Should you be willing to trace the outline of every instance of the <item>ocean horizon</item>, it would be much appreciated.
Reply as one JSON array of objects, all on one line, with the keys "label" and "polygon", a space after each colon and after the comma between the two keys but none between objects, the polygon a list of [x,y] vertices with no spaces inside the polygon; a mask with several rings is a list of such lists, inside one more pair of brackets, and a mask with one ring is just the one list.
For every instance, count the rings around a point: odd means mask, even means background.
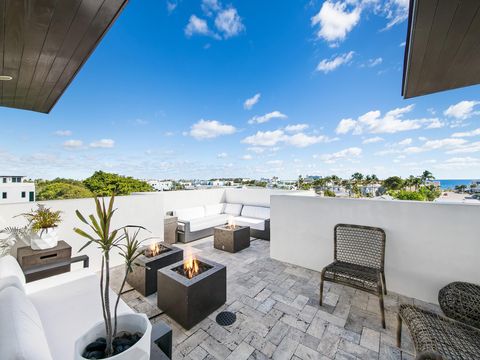
[{"label": "ocean horizon", "polygon": [[472,182],[475,179],[437,179],[435,180],[440,182],[440,188],[443,190],[451,189],[455,189],[456,186],[464,185],[469,186]]}]

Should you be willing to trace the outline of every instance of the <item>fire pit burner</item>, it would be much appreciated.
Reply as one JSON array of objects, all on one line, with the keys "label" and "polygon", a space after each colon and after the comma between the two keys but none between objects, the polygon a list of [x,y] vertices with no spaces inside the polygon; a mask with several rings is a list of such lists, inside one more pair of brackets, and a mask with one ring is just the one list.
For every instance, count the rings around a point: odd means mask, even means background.
[{"label": "fire pit burner", "polygon": [[216,321],[219,325],[224,326],[228,326],[233,324],[236,320],[236,316],[234,313],[227,311],[222,311],[224,312],[220,312],[216,317]]},{"label": "fire pit burner", "polygon": [[226,266],[200,257],[195,259],[190,259],[173,264],[159,270],[157,276],[157,301],[158,307],[187,330],[197,324],[226,302]]},{"label": "fire pit burner", "polygon": [[133,266],[133,272],[128,274],[127,282],[144,296],[152,295],[157,289],[157,270],[177,262],[183,259],[183,250],[173,246],[163,243],[156,243],[141,248],[140,251],[142,253],[135,262],[138,266]]}]

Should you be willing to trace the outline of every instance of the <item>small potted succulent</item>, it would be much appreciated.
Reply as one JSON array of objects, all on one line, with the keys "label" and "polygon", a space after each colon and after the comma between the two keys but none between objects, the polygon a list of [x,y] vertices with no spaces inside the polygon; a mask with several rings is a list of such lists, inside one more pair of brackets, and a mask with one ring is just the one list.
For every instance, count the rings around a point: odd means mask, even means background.
[{"label": "small potted succulent", "polygon": [[[104,200],[95,199],[96,215],[90,215],[86,218],[77,209],[76,213],[81,222],[88,226],[88,232],[78,228],[73,228],[76,233],[87,239],[87,242],[79,251],[92,244],[97,245],[102,254],[102,259],[100,279],[100,296],[103,316],[103,320],[95,325],[75,342],[75,360],[92,359],[101,359],[108,358],[114,360],[150,360],[151,323],[145,314],[130,314],[116,315],[120,298],[128,274],[132,272],[135,260],[142,254],[139,250],[143,241],[137,240],[140,231],[145,229],[139,226],[126,226],[111,230],[111,222],[116,209],[113,208],[114,202],[114,196],[112,196],[107,206]],[[110,297],[110,252],[117,249],[125,262],[125,273],[121,287],[115,301]],[[136,229],[132,234],[131,229]]]},{"label": "small potted succulent", "polygon": [[41,250],[55,247],[58,243],[58,235],[56,229],[62,220],[60,215],[61,211],[54,211],[44,205],[37,204],[37,209],[33,209],[28,213],[20,214],[28,220],[28,226],[31,230],[31,243],[30,245],[33,250]]}]

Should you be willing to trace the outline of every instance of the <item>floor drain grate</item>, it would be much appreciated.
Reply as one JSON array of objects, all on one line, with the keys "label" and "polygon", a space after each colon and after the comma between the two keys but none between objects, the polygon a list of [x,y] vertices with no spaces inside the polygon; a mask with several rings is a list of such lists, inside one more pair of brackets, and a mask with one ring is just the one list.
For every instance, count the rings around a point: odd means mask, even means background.
[{"label": "floor drain grate", "polygon": [[219,325],[224,326],[232,325],[236,320],[236,316],[234,313],[227,311],[222,311],[224,312],[220,312],[216,317],[216,321]]}]

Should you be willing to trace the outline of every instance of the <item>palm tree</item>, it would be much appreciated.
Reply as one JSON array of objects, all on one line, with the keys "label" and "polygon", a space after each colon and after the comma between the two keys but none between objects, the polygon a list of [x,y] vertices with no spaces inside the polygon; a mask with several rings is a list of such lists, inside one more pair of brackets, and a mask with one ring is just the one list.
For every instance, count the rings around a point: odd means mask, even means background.
[{"label": "palm tree", "polygon": [[357,172],[353,174],[352,173],[351,179],[356,183],[361,183],[364,178],[363,174],[362,174],[358,172]]},{"label": "palm tree", "polygon": [[425,170],[420,177],[422,184],[424,184],[425,185],[427,181],[432,180],[436,179],[435,178],[431,172],[427,170]]}]

